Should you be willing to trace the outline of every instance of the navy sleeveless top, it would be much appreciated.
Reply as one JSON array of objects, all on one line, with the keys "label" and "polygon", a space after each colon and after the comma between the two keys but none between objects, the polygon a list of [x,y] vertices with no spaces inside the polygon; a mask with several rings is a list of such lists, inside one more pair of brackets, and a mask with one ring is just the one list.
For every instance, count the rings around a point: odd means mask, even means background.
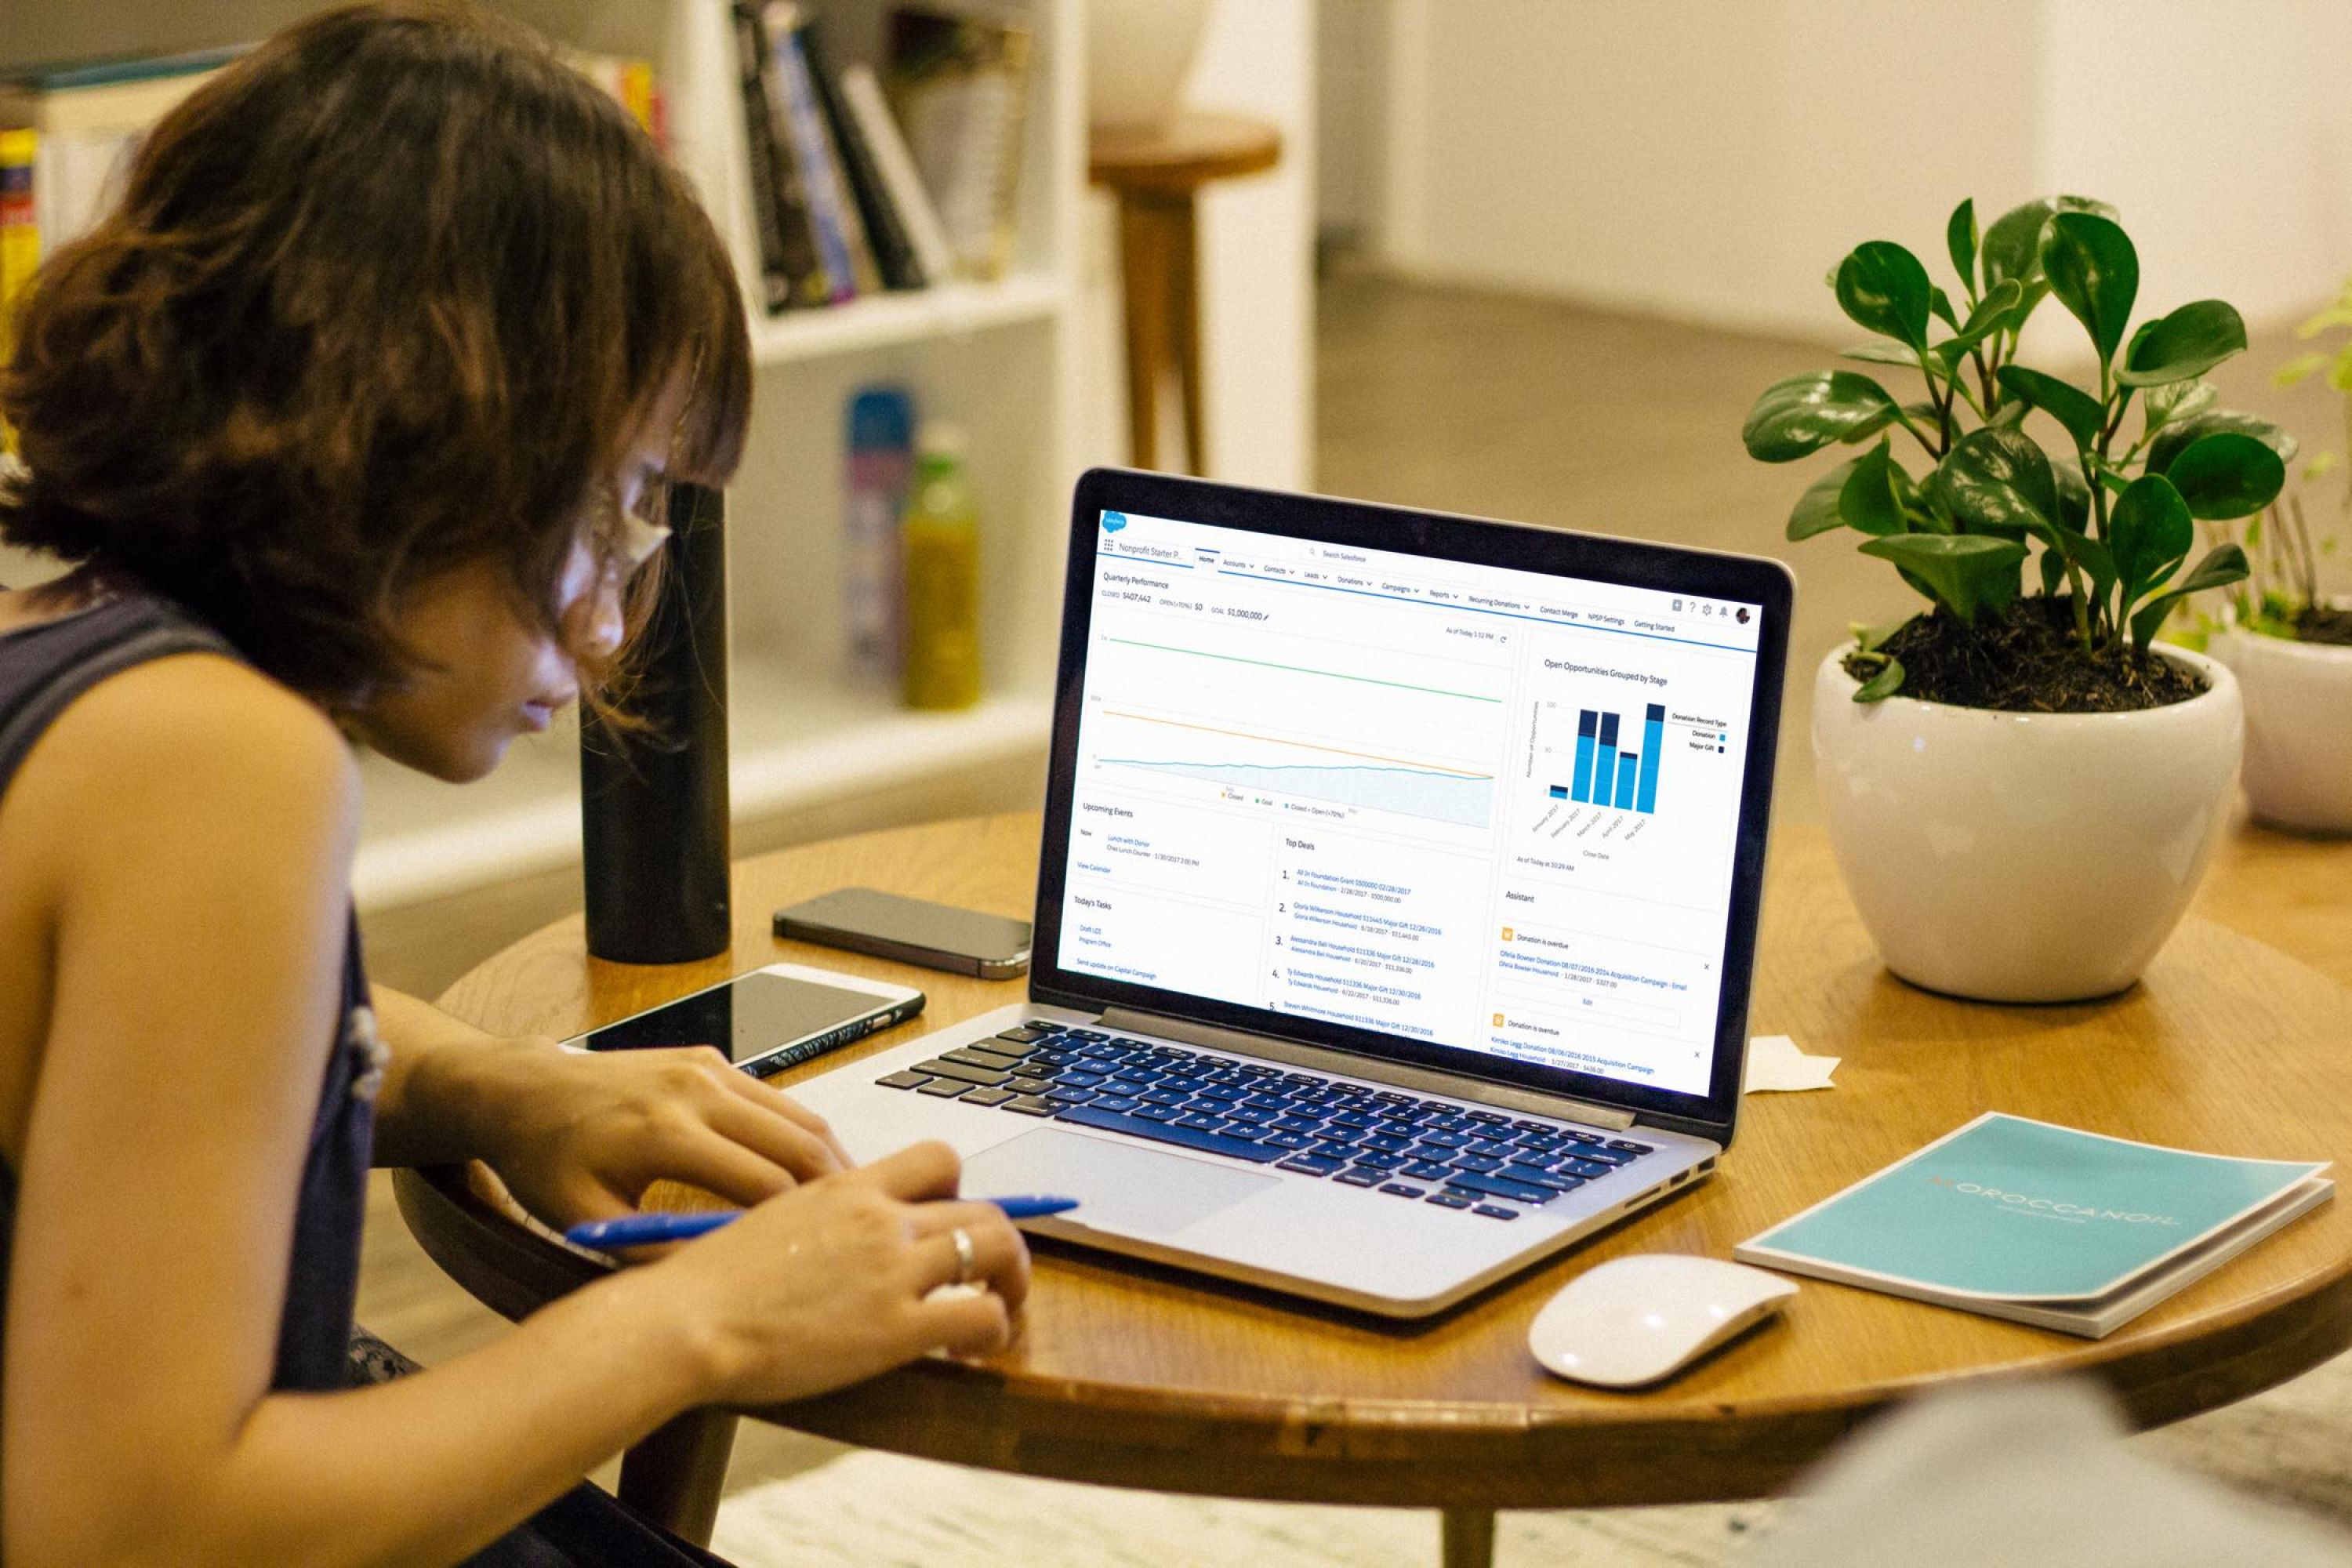
[{"label": "navy sleeveless top", "polygon": [[[289,1391],[327,1391],[349,1384],[349,1347],[359,1274],[362,1232],[373,1127],[373,1099],[382,1067],[354,921],[348,928],[339,1036],[327,1058],[303,1166],[271,1387]],[[150,660],[194,651],[237,657],[226,640],[174,606],[145,595],[129,594],[47,622],[0,636],[0,796],[38,739],[71,702],[112,674]],[[16,1195],[15,1173],[0,1160],[0,1300],[4,1292]]]},{"label": "navy sleeveless top", "polygon": [[[347,927],[341,1024],[322,1077],[301,1176],[271,1387],[283,1391],[330,1391],[352,1384],[353,1321],[373,1125],[373,1101],[385,1058],[376,1037],[354,918]],[[238,657],[227,642],[184,611],[154,596],[129,594],[39,625],[0,635],[0,796],[42,733],[73,700],[110,676],[148,660],[194,651]],[[727,1568],[720,1560],[647,1521],[593,1485],[583,1483],[471,1559],[467,1568]],[[0,1302],[5,1302],[16,1197],[15,1173],[0,1159]],[[414,1367],[378,1342],[377,1352]]]}]

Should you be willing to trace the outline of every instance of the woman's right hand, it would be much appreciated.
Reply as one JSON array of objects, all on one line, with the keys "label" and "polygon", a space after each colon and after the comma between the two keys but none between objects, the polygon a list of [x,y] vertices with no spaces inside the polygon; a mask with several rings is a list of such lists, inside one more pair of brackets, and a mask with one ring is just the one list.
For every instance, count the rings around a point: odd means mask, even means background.
[{"label": "woman's right hand", "polygon": [[[628,1277],[662,1292],[707,1331],[716,1380],[712,1403],[780,1403],[845,1386],[939,1348],[969,1354],[1000,1348],[1010,1341],[1012,1315],[1028,1293],[1029,1257],[1024,1240],[999,1209],[986,1203],[955,1201],[961,1161],[945,1143],[923,1142],[856,1170],[827,1175],[767,1200],[731,1223]],[[977,1293],[929,1294],[958,1278],[957,1228],[971,1240]]]}]

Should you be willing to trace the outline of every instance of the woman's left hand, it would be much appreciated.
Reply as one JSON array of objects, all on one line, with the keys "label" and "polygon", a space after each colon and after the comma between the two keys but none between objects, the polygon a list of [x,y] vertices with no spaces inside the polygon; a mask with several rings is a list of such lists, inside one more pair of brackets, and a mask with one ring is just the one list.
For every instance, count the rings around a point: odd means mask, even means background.
[{"label": "woman's left hand", "polygon": [[662,1178],[687,1183],[748,1207],[794,1185],[854,1163],[822,1118],[730,1063],[720,1052],[707,1047],[588,1053],[551,1048],[552,1042],[530,1041],[528,1052],[501,1053],[503,1066],[520,1061],[525,1069],[502,1071],[480,1119],[479,1151],[518,1200],[539,1219],[557,1227],[634,1213],[645,1188]]}]

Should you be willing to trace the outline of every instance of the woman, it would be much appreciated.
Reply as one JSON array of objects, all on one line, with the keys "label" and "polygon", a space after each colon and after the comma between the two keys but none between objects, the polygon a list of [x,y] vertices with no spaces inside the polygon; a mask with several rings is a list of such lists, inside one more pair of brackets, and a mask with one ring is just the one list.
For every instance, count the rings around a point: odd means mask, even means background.
[{"label": "woman", "polygon": [[[662,478],[722,481],[742,442],[751,374],[740,295],[722,247],[684,184],[619,110],[523,33],[471,11],[397,4],[335,11],[296,26],[205,86],[148,136],[115,215],[49,262],[23,300],[0,402],[23,462],[0,493],[0,537],[75,563],[58,584],[0,595],[0,1144],[9,1275],[0,1336],[0,1555],[12,1563],[333,1563],[591,1560],[662,1542],[579,1492],[510,1535],[604,1458],[696,1405],[785,1400],[851,1383],[930,1350],[998,1346],[1026,1287],[1026,1251],[993,1208],[954,1201],[956,1160],[933,1144],[853,1171],[821,1121],[703,1050],[580,1057],[542,1039],[494,1039],[362,980],[346,894],[359,794],[351,742],[446,781],[483,775],[514,736],[612,675]],[[625,1213],[652,1179],[677,1176],[757,1207],[739,1224],[557,1303],[474,1355],[373,1387],[345,1386],[365,1165],[482,1158],[551,1224]],[[971,1275],[988,1290],[931,1299],[939,1284]]]}]

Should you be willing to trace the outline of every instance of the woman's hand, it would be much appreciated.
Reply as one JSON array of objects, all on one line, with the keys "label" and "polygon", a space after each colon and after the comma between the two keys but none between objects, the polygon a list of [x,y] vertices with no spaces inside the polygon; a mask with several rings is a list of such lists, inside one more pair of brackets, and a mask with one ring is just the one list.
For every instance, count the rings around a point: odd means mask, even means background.
[{"label": "woman's hand", "polygon": [[537,1217],[556,1227],[632,1214],[646,1188],[658,1179],[682,1181],[747,1206],[853,1163],[821,1118],[731,1064],[716,1048],[688,1048],[586,1053],[544,1047],[486,1056],[476,1144],[515,1196]]},{"label": "woman's hand", "polygon": [[[1024,1240],[999,1209],[987,1203],[954,1201],[961,1163],[946,1144],[928,1142],[910,1147],[862,1169],[827,1176],[761,1205],[730,1225],[680,1247],[660,1261],[624,1276],[632,1287],[654,1289],[706,1331],[715,1381],[713,1402],[772,1403],[809,1396],[862,1380],[937,1348],[970,1354],[1003,1347],[1011,1338],[1011,1316],[1028,1294],[1030,1259]],[[960,1228],[970,1241],[976,1293],[931,1293],[959,1278],[960,1255],[952,1234]]]}]

